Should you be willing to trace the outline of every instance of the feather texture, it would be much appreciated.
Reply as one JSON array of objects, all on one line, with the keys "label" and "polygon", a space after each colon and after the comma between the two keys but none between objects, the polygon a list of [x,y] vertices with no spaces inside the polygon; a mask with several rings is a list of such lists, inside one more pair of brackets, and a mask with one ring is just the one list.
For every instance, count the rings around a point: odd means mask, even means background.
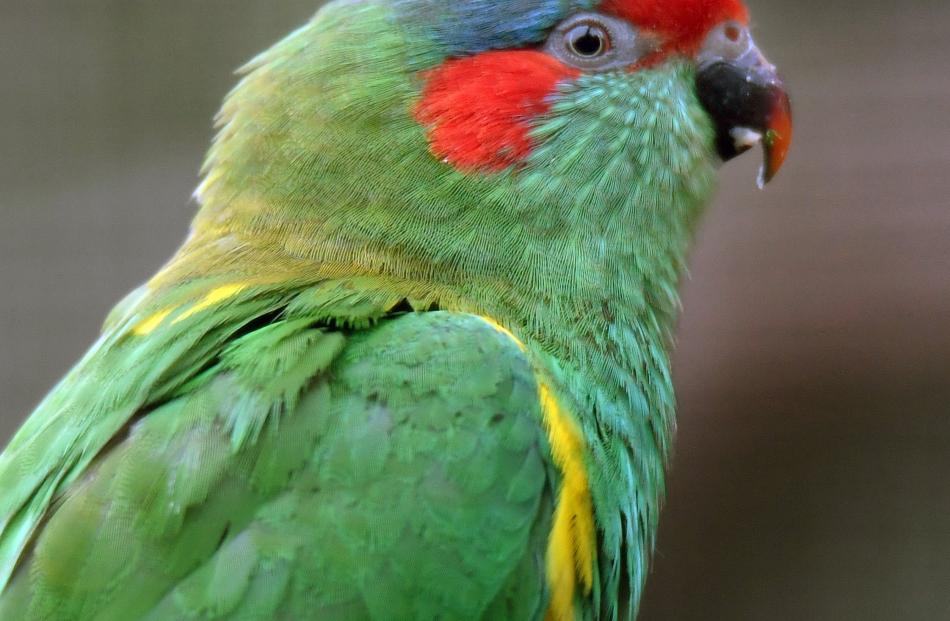
[{"label": "feather texture", "polygon": [[[507,2],[333,1],[306,25],[251,62],[222,109],[197,196],[202,205],[186,244],[146,286],[130,295],[110,316],[100,340],[43,402],[0,457],[0,617],[21,619],[542,618],[618,619],[634,617],[652,552],[674,422],[668,350],[688,243],[715,181],[714,131],[694,92],[694,67],[676,55],[641,70],[591,74],[569,71],[526,86],[534,104],[517,107],[517,156],[467,170],[446,159],[432,130],[487,85],[465,92],[477,71],[440,84],[436,76],[507,52],[485,51],[536,45],[559,19],[592,3],[545,0]],[[475,109],[463,122],[495,128],[489,106]],[[426,86],[439,90],[443,107],[426,108]]]}]

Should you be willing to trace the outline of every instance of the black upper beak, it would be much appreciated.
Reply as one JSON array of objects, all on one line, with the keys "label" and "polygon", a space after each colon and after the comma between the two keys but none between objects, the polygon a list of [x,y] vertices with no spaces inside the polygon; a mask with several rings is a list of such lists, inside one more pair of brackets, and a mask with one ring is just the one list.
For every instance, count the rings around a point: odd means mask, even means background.
[{"label": "black upper beak", "polygon": [[765,159],[760,181],[763,184],[771,180],[783,164],[792,139],[792,127],[790,103],[782,82],[774,68],[757,49],[744,26],[735,22],[726,22],[712,31],[698,57],[697,87],[700,100],[716,124],[716,148],[723,160],[728,161],[760,142],[763,146]]}]

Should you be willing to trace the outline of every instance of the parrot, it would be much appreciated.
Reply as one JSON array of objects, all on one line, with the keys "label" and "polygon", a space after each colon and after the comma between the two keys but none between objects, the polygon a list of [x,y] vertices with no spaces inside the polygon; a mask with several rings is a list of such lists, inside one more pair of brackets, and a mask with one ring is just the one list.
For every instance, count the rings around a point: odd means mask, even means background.
[{"label": "parrot", "polygon": [[153,277],[114,306],[92,347],[39,404],[0,454],[0,620],[635,619],[653,555],[675,428],[670,356],[689,246],[713,194],[720,165],[755,146],[763,151],[760,185],[772,179],[785,160],[792,138],[791,108],[784,81],[753,40],[748,10],[741,0],[335,0],[317,8],[311,20],[245,65],[221,109],[194,199],[198,209],[183,245]]}]

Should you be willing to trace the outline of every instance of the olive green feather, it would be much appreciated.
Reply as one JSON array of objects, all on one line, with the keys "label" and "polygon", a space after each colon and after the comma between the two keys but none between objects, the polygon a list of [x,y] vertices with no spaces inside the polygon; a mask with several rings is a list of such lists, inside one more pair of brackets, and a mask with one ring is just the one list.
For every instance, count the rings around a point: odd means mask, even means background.
[{"label": "olive green feather", "polygon": [[[440,4],[418,0],[333,1],[305,26],[250,63],[222,110],[197,197],[202,205],[185,245],[159,274],[111,313],[100,340],[34,412],[0,457],[0,619],[303,619],[542,619],[552,599],[548,547],[564,476],[539,391],[546,381],[581,440],[581,466],[591,496],[595,533],[591,588],[572,591],[572,614],[582,619],[634,617],[652,549],[674,422],[668,351],[687,246],[714,181],[713,126],[695,96],[693,67],[679,59],[633,73],[583,76],[560,87],[547,113],[531,122],[536,148],[522,165],[493,173],[467,174],[431,156],[425,129],[412,118],[428,70],[455,54],[487,49],[482,30],[452,39]],[[551,23],[586,3],[523,1],[525,14],[538,9],[545,25],[508,29],[505,43],[538,44]],[[406,17],[431,12],[434,32]]]}]

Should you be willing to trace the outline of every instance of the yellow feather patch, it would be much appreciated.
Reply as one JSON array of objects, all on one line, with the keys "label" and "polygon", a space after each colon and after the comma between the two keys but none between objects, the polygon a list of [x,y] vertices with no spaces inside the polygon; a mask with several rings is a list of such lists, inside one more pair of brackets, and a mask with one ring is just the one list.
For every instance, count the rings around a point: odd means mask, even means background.
[{"label": "yellow feather patch", "polygon": [[133,329],[133,334],[137,336],[145,336],[149,334],[159,327],[162,323],[174,309],[172,307],[155,313],[136,325]]},{"label": "yellow feather patch", "polygon": [[574,619],[574,596],[577,583],[581,585],[585,595],[591,592],[593,581],[593,568],[595,552],[595,530],[591,496],[584,458],[584,440],[575,422],[563,409],[545,381],[538,377],[538,392],[544,420],[555,463],[563,474],[547,549],[546,572],[552,598],[546,618],[558,621]]},{"label": "yellow feather patch", "polygon": [[246,284],[232,284],[218,287],[212,290],[190,308],[182,313],[171,322],[175,324],[230,298],[236,295],[248,287]]},{"label": "yellow feather patch", "polygon": [[[191,307],[179,315],[172,321],[173,325],[234,296],[247,288],[247,284],[232,284],[218,287],[212,290],[204,296]],[[155,330],[179,307],[173,306],[154,313],[136,325],[132,330],[133,334],[137,336],[147,336]]]},{"label": "yellow feather patch", "polygon": [[484,316],[478,316],[484,321],[497,331],[511,339],[519,348],[521,351],[526,352],[526,347],[523,342],[519,339],[508,329],[490,317]]},{"label": "yellow feather patch", "polygon": [[[595,554],[595,529],[591,496],[584,458],[585,444],[581,431],[571,416],[563,409],[542,373],[536,370],[535,374],[543,420],[555,463],[562,475],[562,479],[546,554],[546,575],[552,598],[545,618],[554,621],[566,621],[574,619],[574,596],[579,583],[585,595],[590,593],[593,583],[593,570]],[[523,351],[527,351],[526,345],[509,330],[491,318],[480,316],[484,321],[509,338]]]}]

